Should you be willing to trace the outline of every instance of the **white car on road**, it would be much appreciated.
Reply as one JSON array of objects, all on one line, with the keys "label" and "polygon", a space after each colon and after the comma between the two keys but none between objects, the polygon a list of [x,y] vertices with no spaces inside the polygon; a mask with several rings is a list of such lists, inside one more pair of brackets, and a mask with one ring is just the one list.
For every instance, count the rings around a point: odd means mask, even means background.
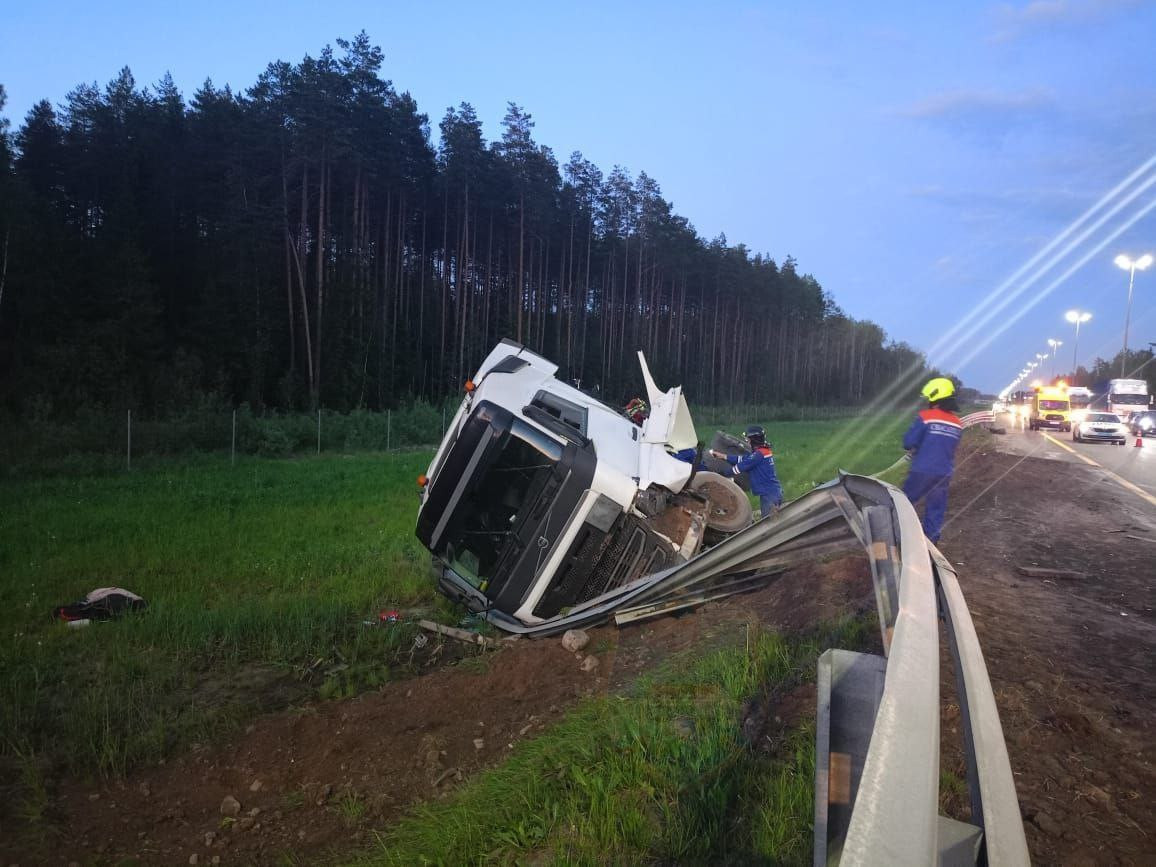
[{"label": "white car on road", "polygon": [[1128,434],[1128,428],[1115,413],[1097,412],[1088,412],[1083,421],[1073,421],[1072,428],[1072,439],[1077,442],[1090,441],[1102,441],[1111,442],[1118,445],[1124,445]]}]

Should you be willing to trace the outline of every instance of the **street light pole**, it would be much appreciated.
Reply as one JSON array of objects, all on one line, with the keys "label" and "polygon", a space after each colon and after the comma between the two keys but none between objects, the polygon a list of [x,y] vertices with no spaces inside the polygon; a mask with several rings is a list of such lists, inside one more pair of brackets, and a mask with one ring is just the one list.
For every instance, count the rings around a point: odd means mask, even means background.
[{"label": "street light pole", "polygon": [[1130,311],[1132,304],[1135,268],[1135,263],[1131,262],[1129,270],[1130,274],[1124,331],[1120,376],[1123,378],[1125,374],[1126,358],[1127,352],[1130,317]]},{"label": "street light pole", "polygon": [[1123,254],[1119,254],[1114,260],[1115,264],[1124,270],[1128,270],[1130,274],[1124,331],[1123,349],[1121,359],[1121,366],[1120,375],[1122,379],[1125,374],[1125,370],[1130,319],[1130,312],[1132,304],[1134,277],[1136,270],[1145,270],[1153,261],[1152,254],[1145,254],[1134,260]]},{"label": "street light pole", "polygon": [[1067,321],[1075,324],[1076,332],[1073,353],[1073,384],[1077,384],[1078,358],[1078,343],[1080,328],[1081,324],[1090,320],[1093,316],[1088,312],[1074,310],[1070,310],[1064,315]]},{"label": "street light pole", "polygon": [[1056,358],[1058,354],[1057,350],[1062,345],[1062,341],[1049,338],[1047,342],[1052,351],[1051,353],[1053,362],[1052,367],[1053,381],[1056,377]]}]

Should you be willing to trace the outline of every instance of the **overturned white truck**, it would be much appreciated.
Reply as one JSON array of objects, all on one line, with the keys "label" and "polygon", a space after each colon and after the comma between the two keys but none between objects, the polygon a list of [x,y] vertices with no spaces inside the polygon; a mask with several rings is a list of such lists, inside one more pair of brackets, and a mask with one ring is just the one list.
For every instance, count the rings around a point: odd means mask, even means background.
[{"label": "overturned white truck", "polygon": [[[922,532],[916,511],[898,489],[869,477],[846,474],[786,504],[774,519],[750,523],[749,505],[729,481],[696,472],[673,454],[696,445],[696,435],[679,388],[659,391],[642,362],[652,414],[640,429],[612,409],[555,379],[556,366],[518,345],[504,340],[480,367],[425,476],[416,534],[432,552],[440,589],[508,632],[543,636],[612,619],[619,623],[700,603],[784,576],[793,564],[858,552],[866,555],[878,613],[882,655],[830,649],[818,661],[814,824],[814,865],[950,864],[1027,865],[1029,859],[1012,772],[987,669],[955,570]],[[971,810],[966,823],[938,815],[941,638],[953,663]]]},{"label": "overturned white truck", "polygon": [[639,353],[651,412],[641,426],[592,397],[556,379],[557,366],[514,342],[504,341],[491,352],[467,387],[467,394],[427,472],[417,527],[418,538],[432,551],[442,592],[503,624],[510,619],[526,626],[542,625],[566,610],[694,557],[711,531],[716,539],[750,524],[751,505],[737,485],[716,473],[695,472],[692,462],[675,457],[673,453],[696,448],[697,435],[680,387],[659,391]]}]

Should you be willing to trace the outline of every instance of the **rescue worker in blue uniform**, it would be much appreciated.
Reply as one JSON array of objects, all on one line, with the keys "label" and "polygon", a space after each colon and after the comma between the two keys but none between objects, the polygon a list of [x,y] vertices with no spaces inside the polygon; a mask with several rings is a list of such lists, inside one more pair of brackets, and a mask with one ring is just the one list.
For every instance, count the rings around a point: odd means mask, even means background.
[{"label": "rescue worker in blue uniform", "polygon": [[741,456],[730,455],[714,450],[709,453],[715,458],[725,460],[731,465],[734,476],[744,472],[748,473],[750,479],[751,491],[759,497],[761,515],[765,517],[782,503],[782,490],[777,475],[772,451],[766,439],[765,428],[752,424],[743,432],[751,451]]},{"label": "rescue worker in blue uniform", "polygon": [[903,438],[903,447],[912,454],[910,470],[903,486],[903,491],[913,505],[925,499],[922,527],[928,539],[935,543],[939,541],[947,508],[949,482],[954,470],[955,453],[961,438],[963,426],[958,414],[958,405],[954,396],[955,386],[951,379],[941,377],[930,380],[920,393],[930,402],[928,408],[920,411]]}]

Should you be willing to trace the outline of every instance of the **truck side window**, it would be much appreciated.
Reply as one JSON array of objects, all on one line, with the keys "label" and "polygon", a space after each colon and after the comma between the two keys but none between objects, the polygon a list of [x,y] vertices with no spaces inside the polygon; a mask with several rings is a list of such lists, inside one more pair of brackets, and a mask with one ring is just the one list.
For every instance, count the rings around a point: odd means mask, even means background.
[{"label": "truck side window", "polygon": [[585,436],[587,431],[587,409],[547,391],[541,390],[535,396],[529,405],[537,407]]}]

